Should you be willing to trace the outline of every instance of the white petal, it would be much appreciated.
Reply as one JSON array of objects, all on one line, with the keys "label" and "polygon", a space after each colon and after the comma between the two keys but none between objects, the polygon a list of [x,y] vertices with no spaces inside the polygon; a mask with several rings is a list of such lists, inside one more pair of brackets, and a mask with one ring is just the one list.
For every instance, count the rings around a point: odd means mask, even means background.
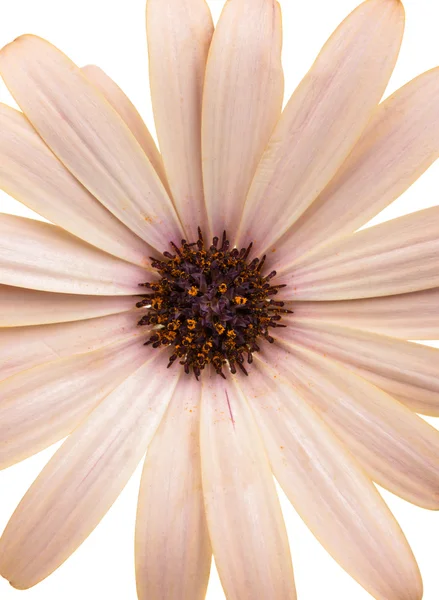
[{"label": "white petal", "polygon": [[49,293],[21,288],[0,285],[0,327],[13,327],[57,323],[87,319],[125,312],[133,308],[136,299],[129,296],[92,296]]},{"label": "white petal", "polygon": [[62,164],[49,149],[23,114],[5,105],[0,104],[0,187],[9,194],[36,212],[74,235],[95,246],[116,256],[143,266],[146,259],[151,253],[150,247],[126,227],[97,201]]},{"label": "white petal", "polygon": [[4,48],[0,54],[0,74],[8,88],[27,117],[50,148],[83,185],[117,217],[135,233],[154,247],[161,249],[165,240],[180,240],[181,228],[169,197],[152,165],[127,126],[99,91],[90,83],[77,66],[51,44],[35,36],[27,35],[19,38]]},{"label": "white petal", "polygon": [[180,372],[176,370],[172,373],[166,370],[166,362],[160,352],[154,352],[153,358],[122,383],[94,410],[86,421],[71,434],[40,474],[24,497],[11,518],[0,541],[0,572],[15,588],[24,589],[32,586],[46,577],[64,562],[90,534],[107,512],[126,484],[142,457],[163,416]]},{"label": "white petal", "polygon": [[207,64],[203,108],[202,142],[203,146],[203,170],[205,193],[211,232],[215,235],[221,235],[223,229],[227,230],[229,239],[233,240],[236,234],[247,193],[259,161],[281,112],[284,87],[281,59],[282,33],[280,5],[274,0],[229,0],[226,4],[214,34]]},{"label": "white petal", "polygon": [[412,293],[354,300],[321,302],[296,302],[288,303],[290,309],[294,311],[295,318],[305,319],[317,322],[327,322],[364,330],[404,339],[418,340],[439,339],[439,288],[435,288]]},{"label": "white petal", "polygon": [[101,69],[94,65],[88,65],[82,68],[82,70],[88,80],[94,84],[118,113],[131,131],[144,151],[161,180],[164,186],[168,189],[167,181],[162,159],[155,143],[145,123],[137,110],[131,101],[116,83]]},{"label": "white petal", "polygon": [[367,0],[348,16],[327,42],[314,64],[292,96],[274,132],[256,173],[246,202],[237,245],[255,240],[260,254],[280,238],[308,207],[334,176],[360,137],[383,94],[396,61],[404,28],[404,11],[400,0]]},{"label": "white petal", "polygon": [[279,364],[284,376],[302,398],[315,409],[357,459],[371,478],[379,484],[405,499],[426,508],[439,509],[439,432],[424,420],[380,389],[340,365],[297,346],[289,345],[287,357],[284,348],[274,345],[266,355],[269,364]]},{"label": "white petal", "polygon": [[207,3],[203,0],[148,0],[146,17],[151,91],[156,129],[168,179],[176,208],[180,216],[187,236],[192,240],[197,239],[197,226],[206,231],[207,221],[204,199],[201,162],[201,112],[205,67],[213,31],[213,23]]},{"label": "white petal", "polygon": [[0,283],[13,286],[26,287],[38,290],[74,294],[105,295],[131,295],[139,293],[139,284],[149,280],[151,274],[146,270],[111,256],[79,240],[58,227],[39,221],[1,214],[0,219]]},{"label": "white petal", "polygon": [[203,485],[208,524],[216,565],[228,600],[246,600],[263,599],[292,600],[296,598],[293,574],[287,536],[271,472],[259,434],[246,400],[239,391],[231,379],[225,382],[213,374],[211,379],[203,382],[203,389],[200,433]]},{"label": "white petal", "polygon": [[212,555],[207,527],[202,490],[199,433],[201,386],[194,378],[181,377],[164,418],[148,450],[142,476],[136,526],[136,574],[139,600],[205,600]]},{"label": "white petal", "polygon": [[327,323],[315,323],[293,318],[284,319],[288,327],[279,331],[278,338],[283,341],[307,347],[317,353],[333,359],[352,370],[401,401],[416,412],[439,416],[439,349],[376,334],[347,328]]},{"label": "white petal", "polygon": [[291,295],[299,300],[340,300],[400,294],[439,287],[439,206],[431,208],[410,214],[364,230],[329,244],[303,258],[298,265],[292,266],[281,273],[283,283],[291,285]]},{"label": "white petal", "polygon": [[376,598],[388,600],[420,600],[422,596],[422,583],[415,559],[401,530],[379,493],[351,455],[318,416],[286,381],[279,378],[277,373],[266,368],[257,359],[250,378],[241,381],[260,429],[274,474],[298,513],[318,540],[343,568]]},{"label": "white petal", "polygon": [[18,374],[0,382],[0,468],[5,468],[36,453],[61,439],[72,432],[104,398],[134,371],[144,363],[147,352],[143,345],[144,339],[137,337],[100,348],[94,351],[61,358]]},{"label": "white petal", "polygon": [[128,312],[105,317],[68,323],[14,328],[0,328],[0,381],[17,373],[46,362],[52,361],[58,358],[91,351],[124,338],[133,338],[142,334],[146,330],[137,326],[140,316],[135,312]]},{"label": "white petal", "polygon": [[357,145],[330,183],[302,216],[276,245],[276,259],[271,268],[279,269],[294,262],[296,258],[337,237],[351,233],[363,226],[411,186],[439,156],[439,111],[436,106],[439,92],[439,69],[433,69],[417,77],[392,95],[379,106]]}]

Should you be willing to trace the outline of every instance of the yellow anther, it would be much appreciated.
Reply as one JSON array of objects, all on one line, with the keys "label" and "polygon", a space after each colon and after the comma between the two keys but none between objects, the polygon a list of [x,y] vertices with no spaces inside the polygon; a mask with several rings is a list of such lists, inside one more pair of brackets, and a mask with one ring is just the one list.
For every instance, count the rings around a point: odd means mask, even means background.
[{"label": "yellow anther", "polygon": [[215,327],[216,330],[219,335],[222,335],[224,333],[225,329],[225,327],[224,326],[220,324],[216,324]]},{"label": "yellow anther", "polygon": [[235,296],[234,301],[236,304],[241,305],[245,305],[247,302],[247,298],[239,296]]},{"label": "yellow anther", "polygon": [[188,290],[188,294],[193,297],[197,296],[198,290],[195,286],[193,286]]},{"label": "yellow anther", "polygon": [[186,321],[188,329],[192,330],[195,329],[197,323],[196,322],[194,319],[189,319]]},{"label": "yellow anther", "polygon": [[220,293],[225,293],[227,290],[228,289],[226,284],[224,283],[223,283],[219,285],[218,289]]}]

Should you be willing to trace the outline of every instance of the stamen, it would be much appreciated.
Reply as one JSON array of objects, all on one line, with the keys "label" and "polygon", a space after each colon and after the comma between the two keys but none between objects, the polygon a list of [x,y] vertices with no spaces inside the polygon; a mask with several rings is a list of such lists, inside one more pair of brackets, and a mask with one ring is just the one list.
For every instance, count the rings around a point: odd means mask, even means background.
[{"label": "stamen", "polygon": [[183,239],[180,246],[170,242],[174,253],[163,252],[165,260],[151,259],[152,265],[160,274],[160,280],[139,284],[151,291],[135,304],[139,308],[147,308],[148,313],[140,319],[139,325],[153,327],[153,331],[146,344],[156,348],[169,346],[172,351],[168,364],[168,369],[178,360],[187,374],[192,373],[198,380],[205,366],[212,365],[217,373],[225,379],[224,369],[228,368],[233,375],[239,370],[244,374],[249,375],[243,363],[253,364],[253,353],[260,350],[257,340],[261,337],[273,344],[274,339],[269,333],[269,328],[286,327],[279,323],[282,314],[292,312],[283,308],[284,303],[272,299],[284,285],[271,286],[270,281],[277,274],[274,270],[266,276],[261,274],[267,257],[257,258],[247,263],[253,244],[241,249],[231,248],[225,231],[221,239],[214,237],[210,246],[206,246],[200,229],[198,229],[198,240],[192,244]]}]

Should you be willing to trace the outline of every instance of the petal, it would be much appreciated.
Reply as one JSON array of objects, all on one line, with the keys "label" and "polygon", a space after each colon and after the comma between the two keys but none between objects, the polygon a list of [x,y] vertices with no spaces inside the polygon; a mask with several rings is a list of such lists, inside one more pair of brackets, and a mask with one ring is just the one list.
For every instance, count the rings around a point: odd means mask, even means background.
[{"label": "petal", "polygon": [[99,203],[60,162],[46,145],[23,114],[5,105],[0,104],[0,188],[36,212],[74,235],[95,246],[114,255],[134,263],[144,265],[146,257],[151,254],[150,247],[133,233]]},{"label": "petal", "polygon": [[181,229],[170,199],[149,160],[124,122],[99,91],[90,83],[77,66],[51,44],[35,36],[27,35],[19,38],[4,48],[0,55],[0,73],[5,83],[24,113],[47,144],[77,179],[117,217],[135,233],[154,247],[161,249],[165,240],[181,239]]},{"label": "petal", "polygon": [[136,571],[138,595],[140,600],[205,600],[212,555],[208,533],[202,491],[199,434],[201,385],[193,378],[181,377],[164,418],[148,450],[141,481],[136,527]]},{"label": "petal", "polygon": [[57,323],[87,319],[109,315],[127,311],[133,308],[135,299],[129,296],[80,296],[65,294],[57,294],[0,285],[0,327],[13,327]]},{"label": "petal", "polygon": [[257,598],[284,600],[296,599],[293,574],[287,536],[270,468],[255,424],[246,400],[231,380],[224,382],[215,375],[203,385],[200,435],[203,485],[208,525],[216,564],[228,600],[253,600]]},{"label": "petal", "polygon": [[295,318],[310,320],[314,322],[326,322],[369,331],[403,339],[420,340],[439,339],[439,288],[435,288],[407,294],[344,301],[316,302],[292,302],[289,307],[294,311]]},{"label": "petal", "polygon": [[303,258],[299,265],[292,266],[281,273],[284,284],[291,283],[294,295],[299,300],[339,300],[401,294],[439,287],[439,206],[410,214],[361,231],[332,243]]},{"label": "petal", "polygon": [[236,234],[246,196],[258,163],[281,112],[284,87],[281,59],[282,31],[280,6],[276,0],[229,0],[225,5],[214,35],[207,65],[203,107],[202,139],[204,188],[211,232],[219,236],[226,228],[229,239],[233,240]]},{"label": "petal", "polygon": [[144,338],[137,336],[87,353],[70,356],[30,369],[0,382],[0,469],[5,468],[36,453],[61,439],[72,432],[104,398],[145,361]]},{"label": "petal", "polygon": [[396,61],[404,29],[404,11],[400,0],[366,0],[339,27],[326,44],[311,69],[292,96],[275,130],[258,168],[245,205],[238,245],[255,239],[260,254],[280,238],[310,205],[339,169],[365,128],[384,92]]},{"label": "petal", "polygon": [[354,373],[329,360],[295,345],[289,345],[287,358],[283,347],[270,347],[269,364],[281,364],[282,372],[297,394],[311,405],[352,453],[374,481],[410,502],[431,509],[439,509],[439,432],[424,420],[387,394]]},{"label": "petal", "polygon": [[168,179],[176,208],[181,218],[187,236],[191,239],[197,239],[197,225],[205,230],[207,223],[203,191],[201,163],[201,106],[206,62],[213,31],[213,24],[209,8],[204,0],[148,0],[146,16],[150,75],[150,84],[156,129]]},{"label": "petal", "polygon": [[140,317],[136,312],[128,312],[105,317],[67,323],[15,328],[0,328],[0,381],[15,374],[40,364],[79,353],[88,352],[124,338],[131,338],[138,337],[145,329],[137,327],[137,323]]},{"label": "petal", "polygon": [[243,386],[260,429],[275,476],[299,514],[316,538],[343,568],[376,598],[390,600],[420,600],[422,596],[422,583],[415,559],[399,526],[371,481],[361,470],[355,460],[318,416],[286,381],[279,378],[276,372],[268,369],[257,360],[251,377],[243,381]]},{"label": "petal", "polygon": [[437,98],[439,94],[439,69],[437,68],[420,75],[396,92],[379,106],[363,135],[337,174],[311,206],[276,245],[276,257],[280,258],[272,267],[277,269],[294,262],[294,259],[336,237],[352,233],[364,225],[411,186],[439,156],[439,112],[437,108]]},{"label": "petal", "polygon": [[93,85],[103,94],[105,98],[118,113],[130,130],[144,151],[153,167],[160,178],[164,186],[168,191],[168,185],[162,159],[155,143],[146,125],[141,116],[131,101],[116,83],[101,69],[94,65],[88,65],[82,68],[82,72]]},{"label": "petal", "polygon": [[315,323],[288,318],[284,321],[288,325],[278,336],[280,340],[306,347],[321,355],[333,359],[352,370],[401,401],[416,412],[439,416],[439,349],[376,334],[347,328],[327,323]]},{"label": "petal", "polygon": [[11,518],[0,541],[0,573],[17,589],[27,589],[46,577],[62,564],[90,534],[112,505],[126,484],[142,457],[163,416],[179,375],[179,371],[166,372],[166,362],[160,352],[152,353],[152,358],[114,390],[68,438],[43,470],[24,497]]},{"label": "petal", "polygon": [[139,293],[139,283],[145,282],[150,275],[146,270],[111,256],[75,238],[58,227],[38,221],[0,213],[0,283],[8,285],[46,291],[76,294],[103,295],[131,295]]}]

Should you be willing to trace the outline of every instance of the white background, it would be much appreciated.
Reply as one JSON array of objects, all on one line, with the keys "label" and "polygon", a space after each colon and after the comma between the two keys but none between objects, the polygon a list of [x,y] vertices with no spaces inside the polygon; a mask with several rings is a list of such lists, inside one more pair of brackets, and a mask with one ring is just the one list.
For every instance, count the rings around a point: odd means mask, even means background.
[{"label": "white background", "polygon": [[[90,63],[98,64],[127,92],[145,119],[150,129],[154,131],[148,87],[146,43],[144,21],[144,0],[0,0],[0,47],[23,33],[34,33],[46,38],[59,47],[81,66]],[[136,600],[133,549],[134,515],[140,474],[138,470],[127,487],[99,526],[66,564],[45,581],[27,592],[16,591],[0,578],[0,598],[4,600],[101,599]],[[284,62],[287,98],[309,68],[323,43],[340,21],[359,4],[359,0],[280,0],[284,16]],[[299,600],[370,600],[370,596],[343,572],[312,537],[284,496],[280,493],[292,550]],[[406,31],[399,61],[387,91],[387,95],[421,72],[439,64],[439,39],[437,33],[439,7],[434,0],[405,0],[407,18]],[[439,596],[439,515],[410,505],[386,492],[382,493],[399,520],[418,559],[424,580],[425,600],[436,600]],[[55,450],[58,445],[0,473],[0,532],[22,495]],[[382,221],[438,203],[439,163],[434,166],[405,194],[373,222]],[[0,193],[0,211],[40,218],[5,195]],[[213,570],[207,600],[224,600],[224,596],[215,570]],[[224,0],[208,0],[215,19],[219,16]],[[0,101],[14,103],[0,81]]]}]

